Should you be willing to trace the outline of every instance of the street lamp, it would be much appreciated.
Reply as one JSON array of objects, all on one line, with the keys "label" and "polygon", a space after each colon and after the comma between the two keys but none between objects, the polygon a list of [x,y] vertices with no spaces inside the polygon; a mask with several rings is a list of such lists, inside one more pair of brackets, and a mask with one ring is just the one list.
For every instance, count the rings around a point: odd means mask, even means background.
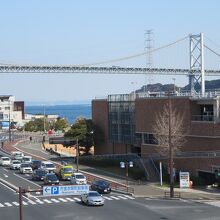
[{"label": "street lamp", "polygon": [[128,161],[124,162],[120,162],[120,167],[124,169],[125,167],[126,175],[126,180],[127,192],[128,190],[128,170],[129,166],[131,169],[133,166],[133,161]]},{"label": "street lamp", "polygon": [[76,140],[76,169],[78,173],[79,167],[79,150],[78,137]]},{"label": "street lamp", "polygon": [[11,116],[10,112],[11,110],[10,105],[10,101],[8,102],[9,104],[9,109],[8,107],[9,111],[9,131],[8,129],[9,133],[9,140],[11,143]]}]

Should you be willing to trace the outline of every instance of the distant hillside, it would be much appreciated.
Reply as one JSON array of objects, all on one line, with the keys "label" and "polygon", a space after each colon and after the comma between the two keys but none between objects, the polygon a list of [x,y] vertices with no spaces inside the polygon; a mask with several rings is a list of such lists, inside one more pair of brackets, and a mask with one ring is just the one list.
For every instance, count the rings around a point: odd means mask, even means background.
[{"label": "distant hillside", "polygon": [[[170,90],[170,91],[174,90],[174,84],[164,84],[164,85],[160,83],[155,83],[157,84],[149,84],[145,86],[145,85],[143,86],[139,89],[134,92],[140,92],[148,91],[151,92],[162,92]],[[208,90],[220,89],[220,80],[212,80],[210,81],[205,81],[205,85],[207,91]],[[179,87],[175,86],[175,90],[180,90],[185,91],[183,90],[188,90],[190,89],[189,85],[184,86],[186,87]],[[200,88],[200,85],[196,85],[195,88],[197,90],[201,89]]]}]

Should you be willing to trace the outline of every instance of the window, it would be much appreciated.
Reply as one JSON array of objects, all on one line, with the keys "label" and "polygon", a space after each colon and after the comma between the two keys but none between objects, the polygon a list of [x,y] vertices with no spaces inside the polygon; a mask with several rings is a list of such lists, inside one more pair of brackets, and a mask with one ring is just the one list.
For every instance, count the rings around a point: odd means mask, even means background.
[{"label": "window", "polygon": [[149,133],[144,133],[144,144],[156,144],[154,145],[158,144],[158,143],[153,134]]}]

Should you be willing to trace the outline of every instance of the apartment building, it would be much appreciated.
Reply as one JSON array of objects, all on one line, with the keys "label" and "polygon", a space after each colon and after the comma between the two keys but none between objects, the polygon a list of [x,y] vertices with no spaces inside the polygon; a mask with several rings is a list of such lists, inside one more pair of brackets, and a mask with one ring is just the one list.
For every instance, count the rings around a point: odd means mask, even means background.
[{"label": "apartment building", "polygon": [[24,113],[24,102],[22,101],[15,101],[15,97],[10,95],[1,95],[0,98],[0,129],[8,129],[9,127],[9,123],[10,121],[11,125],[17,126],[21,126],[23,125]]}]

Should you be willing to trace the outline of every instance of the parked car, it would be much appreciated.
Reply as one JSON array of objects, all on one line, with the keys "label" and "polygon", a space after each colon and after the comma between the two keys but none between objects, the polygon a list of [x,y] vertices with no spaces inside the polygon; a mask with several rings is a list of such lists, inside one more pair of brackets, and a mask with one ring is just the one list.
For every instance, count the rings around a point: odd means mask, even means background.
[{"label": "parked car", "polygon": [[44,184],[46,185],[50,185],[59,184],[59,180],[55,173],[47,173],[44,178]]},{"label": "parked car", "polygon": [[70,179],[70,183],[73,184],[87,184],[87,180],[85,176],[81,173],[73,173],[73,174]]},{"label": "parked car", "polygon": [[22,161],[22,163],[31,163],[32,161],[32,157],[30,156],[23,156]]},{"label": "parked car", "polygon": [[89,205],[95,205],[100,206],[98,205],[103,206],[104,204],[104,198],[96,191],[89,191],[88,193],[84,194],[81,195],[81,202],[86,204]]},{"label": "parked car", "polygon": [[0,158],[0,165],[5,166],[10,166],[10,161],[11,161],[9,157],[4,157],[6,156]]},{"label": "parked car", "polygon": [[21,161],[17,160],[12,160],[10,163],[10,169],[14,170],[19,169],[20,169],[21,163]]},{"label": "parked car", "polygon": [[41,168],[41,161],[39,160],[32,160],[31,165],[31,166],[33,170]]},{"label": "parked car", "polygon": [[22,160],[22,159],[24,155],[22,152],[18,151],[13,151],[11,153],[12,155],[12,159],[15,160]]},{"label": "parked car", "polygon": [[52,162],[48,161],[43,161],[41,164],[41,169],[42,169],[49,172],[55,172],[56,168],[56,167]]},{"label": "parked car", "polygon": [[33,171],[30,165],[30,163],[21,163],[20,169],[20,173],[25,174],[32,174]]},{"label": "parked car", "polygon": [[41,169],[35,169],[32,174],[32,180],[44,180],[45,175],[49,172],[46,171]]},{"label": "parked car", "polygon": [[91,185],[91,189],[96,191],[100,193],[110,193],[111,191],[110,184],[107,182],[103,180],[96,180],[92,182]]}]

